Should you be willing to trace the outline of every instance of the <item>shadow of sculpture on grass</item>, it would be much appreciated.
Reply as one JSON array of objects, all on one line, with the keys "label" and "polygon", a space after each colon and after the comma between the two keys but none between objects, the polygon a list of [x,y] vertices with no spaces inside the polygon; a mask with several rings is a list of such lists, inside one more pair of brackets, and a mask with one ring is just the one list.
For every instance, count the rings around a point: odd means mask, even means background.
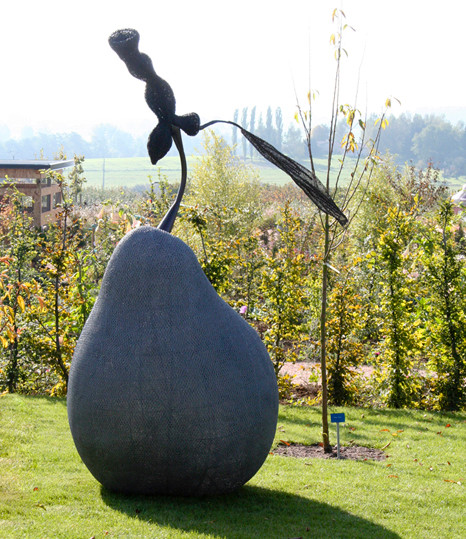
[{"label": "shadow of sculpture on grass", "polygon": [[102,499],[106,505],[133,518],[182,531],[229,538],[267,537],[267,539],[293,537],[340,537],[398,539],[399,535],[379,525],[330,505],[313,500],[302,496],[254,486],[245,486],[235,492],[227,495],[205,498],[125,496],[111,492],[102,487],[101,492]]}]

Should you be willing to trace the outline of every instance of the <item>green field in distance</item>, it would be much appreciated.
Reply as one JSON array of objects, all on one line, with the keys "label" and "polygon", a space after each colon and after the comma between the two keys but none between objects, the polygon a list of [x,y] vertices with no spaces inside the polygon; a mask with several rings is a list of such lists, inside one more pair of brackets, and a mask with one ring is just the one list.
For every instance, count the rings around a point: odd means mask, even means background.
[{"label": "green field in distance", "polygon": [[[169,156],[164,158],[155,166],[151,165],[149,157],[90,159],[86,159],[83,165],[86,182],[86,186],[110,188],[121,187],[134,187],[140,185],[148,185],[150,175],[154,181],[158,179],[159,170],[161,175],[166,176],[169,182],[179,182],[181,173],[180,161],[178,156]],[[258,171],[261,182],[283,185],[291,181],[288,175],[272,165],[262,160],[257,160],[246,163]],[[318,175],[322,182],[325,181],[326,159],[320,159],[316,161]],[[198,156],[188,156],[188,177]]]},{"label": "green field in distance", "polygon": [[[109,188],[144,186],[149,185],[149,175],[156,182],[159,173],[167,178],[169,182],[179,182],[181,173],[180,161],[178,156],[169,156],[164,158],[154,167],[150,162],[149,157],[86,159],[83,165],[86,182],[86,187]],[[246,164],[257,170],[261,182],[282,185],[291,181],[290,177],[276,167],[263,160],[256,159],[252,162],[248,160]],[[325,183],[326,177],[327,159],[314,159],[317,175],[321,182]],[[452,190],[456,192],[465,182],[465,177],[458,178],[444,178]],[[354,159],[347,157],[345,167],[347,171],[342,173],[342,184],[343,186],[354,165]],[[198,156],[192,155],[187,157],[188,167],[188,179]],[[334,168],[330,184],[334,184],[338,164],[336,155]],[[303,164],[309,168],[308,162]]]}]

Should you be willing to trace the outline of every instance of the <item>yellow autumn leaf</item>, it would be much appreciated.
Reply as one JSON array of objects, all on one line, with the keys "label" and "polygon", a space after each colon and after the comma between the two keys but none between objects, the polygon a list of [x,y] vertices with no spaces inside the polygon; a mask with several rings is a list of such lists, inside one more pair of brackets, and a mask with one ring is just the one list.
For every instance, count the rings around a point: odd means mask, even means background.
[{"label": "yellow autumn leaf", "polygon": [[25,308],[25,304],[24,299],[20,296],[17,297],[17,302],[22,312],[24,312]]},{"label": "yellow autumn leaf", "polygon": [[347,120],[346,118],[347,124],[351,126],[354,120],[355,115],[355,111],[353,110],[349,110],[347,114]]}]

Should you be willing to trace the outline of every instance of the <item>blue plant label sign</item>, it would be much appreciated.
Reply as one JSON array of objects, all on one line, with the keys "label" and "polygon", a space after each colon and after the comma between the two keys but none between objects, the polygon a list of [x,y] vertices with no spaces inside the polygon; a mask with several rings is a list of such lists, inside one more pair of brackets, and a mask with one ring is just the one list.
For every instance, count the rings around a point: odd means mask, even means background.
[{"label": "blue plant label sign", "polygon": [[345,421],[345,413],[334,413],[336,414],[331,414],[331,422],[334,423],[344,423]]}]

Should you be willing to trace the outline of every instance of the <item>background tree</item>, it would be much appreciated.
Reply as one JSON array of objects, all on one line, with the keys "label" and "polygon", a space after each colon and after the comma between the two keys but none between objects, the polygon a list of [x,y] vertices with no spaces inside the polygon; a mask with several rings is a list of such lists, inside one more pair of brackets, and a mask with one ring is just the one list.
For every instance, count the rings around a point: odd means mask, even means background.
[{"label": "background tree", "polygon": [[[235,125],[232,128],[232,141],[233,151],[236,156],[237,149],[238,137],[238,129]],[[238,124],[239,113],[239,109],[235,109],[233,117],[233,121]]]},{"label": "background tree", "polygon": [[311,132],[311,137],[310,144],[312,142],[313,152],[316,157],[326,157],[328,150],[329,130],[328,126],[320,124],[314,127]]},{"label": "background tree", "polygon": [[290,125],[285,135],[282,149],[284,153],[295,159],[299,161],[306,157],[306,145],[302,136],[302,132],[297,126]]},{"label": "background tree", "polygon": [[283,119],[282,112],[280,107],[278,107],[275,111],[275,115],[276,135],[276,146],[279,151],[281,151],[282,147],[283,131]]},{"label": "background tree", "polygon": [[[242,116],[241,125],[246,126],[248,125],[248,107],[244,107],[242,110]],[[246,160],[247,154],[247,141],[243,136],[242,138],[243,159]]]},{"label": "background tree", "polygon": [[461,141],[461,134],[460,130],[453,127],[450,123],[440,119],[434,121],[430,121],[422,130],[414,135],[412,141],[412,149],[419,162],[424,163],[431,161],[438,167],[444,169],[447,174],[454,174],[463,168],[466,162],[459,154],[459,149]]},{"label": "background tree", "polygon": [[[426,126],[426,119],[419,115],[412,116],[404,113],[397,117],[392,115],[389,116],[387,128],[385,129],[384,136],[380,143],[380,148],[381,153],[389,153],[395,157],[396,160],[400,165],[413,160],[417,158],[412,151],[413,143],[413,139],[416,133],[420,132]],[[373,125],[376,120],[376,116],[372,114],[367,125]]]},{"label": "background tree", "polygon": [[259,120],[257,130],[257,135],[262,138],[266,138],[264,121],[262,112],[260,112],[259,116]]},{"label": "background tree", "polygon": [[275,130],[273,126],[273,121],[272,110],[270,106],[267,109],[266,113],[265,130],[265,139],[273,145],[275,146],[276,145],[275,134]]}]

